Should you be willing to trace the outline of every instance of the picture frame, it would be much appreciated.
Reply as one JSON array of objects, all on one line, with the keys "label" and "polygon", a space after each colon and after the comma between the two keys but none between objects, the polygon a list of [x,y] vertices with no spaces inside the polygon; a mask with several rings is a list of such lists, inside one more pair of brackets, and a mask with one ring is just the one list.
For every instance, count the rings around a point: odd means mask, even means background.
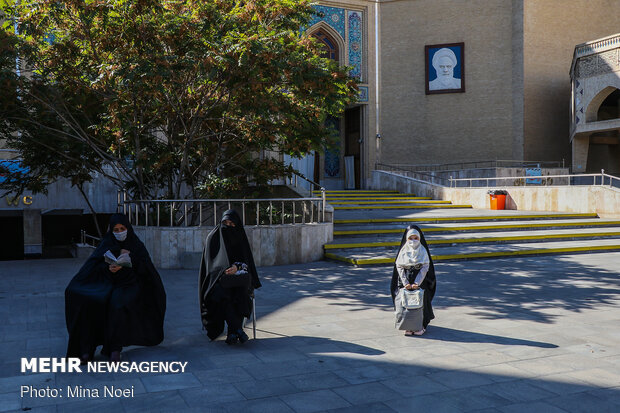
[{"label": "picture frame", "polygon": [[457,93],[465,93],[465,65],[464,42],[452,43],[425,45],[425,91],[427,95],[434,94]]}]

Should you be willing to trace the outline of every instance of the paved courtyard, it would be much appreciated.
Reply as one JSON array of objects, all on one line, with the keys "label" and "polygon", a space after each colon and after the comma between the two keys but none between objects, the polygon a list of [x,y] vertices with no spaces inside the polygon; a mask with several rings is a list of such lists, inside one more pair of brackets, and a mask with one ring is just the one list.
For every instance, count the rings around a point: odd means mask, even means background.
[{"label": "paved courtyard", "polygon": [[[155,348],[130,347],[123,352],[125,361],[188,361],[187,371],[181,374],[61,373],[20,374],[20,357],[63,357],[67,339],[64,321],[64,288],[82,262],[74,259],[0,262],[0,411],[61,412],[313,412],[317,411],[384,412],[620,412],[620,253],[599,254],[443,263],[436,265],[438,284],[434,305],[436,317],[424,337],[405,337],[393,328],[393,313],[388,290],[391,266],[357,268],[330,262],[259,268],[264,287],[257,292],[258,338],[237,346],[227,346],[222,339],[210,343],[201,329],[198,311],[197,271],[161,270],[168,297],[165,341]],[[61,388],[72,385],[94,388],[110,385],[134,389],[133,398],[20,398],[20,386]]]}]

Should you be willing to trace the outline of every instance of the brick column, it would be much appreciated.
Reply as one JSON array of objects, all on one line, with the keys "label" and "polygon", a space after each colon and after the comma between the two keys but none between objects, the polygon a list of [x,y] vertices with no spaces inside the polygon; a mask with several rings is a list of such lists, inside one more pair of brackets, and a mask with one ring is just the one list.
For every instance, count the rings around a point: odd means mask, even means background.
[{"label": "brick column", "polygon": [[589,145],[590,137],[574,137],[572,144],[572,173],[586,172]]}]

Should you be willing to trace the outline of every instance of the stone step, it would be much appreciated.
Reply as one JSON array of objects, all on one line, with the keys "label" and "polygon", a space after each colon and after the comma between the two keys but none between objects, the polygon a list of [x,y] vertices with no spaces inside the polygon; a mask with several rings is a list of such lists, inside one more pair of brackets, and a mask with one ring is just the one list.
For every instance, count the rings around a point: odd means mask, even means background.
[{"label": "stone step", "polygon": [[411,200],[407,199],[408,200],[391,200],[383,201],[385,200],[362,201],[336,201],[338,202],[329,201],[329,204],[334,205],[393,205],[397,204],[401,205],[420,204],[426,205],[433,204],[441,205],[444,204],[451,204],[451,201],[435,200],[427,199],[423,200],[419,200],[415,199]]},{"label": "stone step", "polygon": [[399,209],[383,209],[361,210],[341,210],[336,214],[335,218],[339,220],[380,219],[406,219],[410,220],[425,219],[429,217],[454,217],[503,216],[541,214],[545,214],[545,212],[519,211],[515,210],[496,210],[472,208],[455,209],[437,208],[431,208],[427,209],[413,209],[409,210]]},{"label": "stone step", "polygon": [[432,223],[447,222],[492,221],[534,220],[545,219],[591,218],[599,218],[596,213],[527,213],[523,214],[507,214],[500,215],[496,214],[472,216],[426,216],[414,217],[372,218],[350,219],[335,219],[334,224],[340,227],[344,224],[366,224],[389,223],[404,223],[408,224],[425,222]]},{"label": "stone step", "polygon": [[[538,229],[588,228],[596,227],[600,228],[607,227],[620,227],[620,220],[594,219],[571,219],[567,220],[555,219],[548,221],[541,220],[529,221],[521,221],[517,223],[488,222],[454,223],[419,223],[419,227],[423,230],[425,234],[453,232],[474,232],[513,231],[522,231]],[[376,224],[343,229],[339,226],[334,229],[334,237],[353,236],[368,236],[388,234],[402,234],[403,230],[406,225],[386,224]]]},{"label": "stone step", "polygon": [[[326,190],[325,193],[328,194],[343,194],[347,195],[366,194],[400,194],[400,191],[384,190]],[[315,190],[311,192],[314,194],[321,194],[322,191]]]},{"label": "stone step", "polygon": [[413,194],[373,194],[371,195],[362,194],[353,196],[337,195],[326,195],[326,200],[377,200],[388,200],[411,199],[418,199],[422,200],[426,199],[430,200],[433,198],[429,197],[416,196]]},{"label": "stone step", "polygon": [[328,200],[335,211],[334,230],[334,241],[324,246],[324,257],[357,265],[384,264],[393,263],[405,225],[415,223],[423,229],[434,259],[438,261],[562,254],[586,253],[608,251],[620,251],[620,220],[600,219],[594,214],[531,212],[527,211],[474,209],[469,205],[454,205],[446,201],[434,200],[391,192],[336,191],[328,194]]},{"label": "stone step", "polygon": [[[616,239],[596,239],[598,240],[548,242],[532,244],[526,243],[493,244],[485,245],[465,245],[445,247],[430,246],[431,255],[434,261],[455,261],[473,259],[498,258],[544,255],[555,255],[620,251],[620,241]],[[397,247],[379,249],[373,248],[349,251],[329,252],[324,253],[325,258],[345,262],[356,265],[390,264],[394,262],[397,252]]]},{"label": "stone step", "polygon": [[374,205],[364,206],[341,206],[333,207],[334,210],[366,210],[379,209],[383,210],[392,209],[436,209],[447,208],[451,209],[456,208],[472,208],[472,205],[465,205],[443,204],[432,204],[426,203],[428,204],[404,205],[380,205],[372,206]]},{"label": "stone step", "polygon": [[[572,229],[544,231],[523,231],[516,235],[512,232],[477,233],[455,234],[425,234],[429,246],[440,246],[474,244],[480,245],[484,244],[527,243],[531,243],[551,241],[559,241],[597,239],[620,238],[620,228],[585,228],[578,231]],[[339,238],[329,243],[324,245],[324,251],[335,251],[342,250],[396,247],[400,245],[401,236],[397,233],[389,237],[368,237],[351,239],[347,238]]]}]

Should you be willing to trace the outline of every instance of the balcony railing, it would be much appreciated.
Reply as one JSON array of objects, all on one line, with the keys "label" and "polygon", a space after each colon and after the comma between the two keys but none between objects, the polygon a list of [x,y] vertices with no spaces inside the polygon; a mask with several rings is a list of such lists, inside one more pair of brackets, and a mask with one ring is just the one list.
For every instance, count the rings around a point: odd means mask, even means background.
[{"label": "balcony railing", "polygon": [[119,202],[118,211],[129,216],[132,225],[176,227],[180,226],[214,226],[218,224],[222,214],[225,210],[234,209],[239,213],[244,225],[263,226],[285,224],[302,224],[326,222],[325,208],[326,204],[325,197],[315,198],[281,198],[259,199],[175,199],[153,200],[133,200],[123,199]]},{"label": "balcony railing", "polygon": [[554,186],[567,186],[588,185],[603,186],[611,188],[620,188],[620,178],[607,174],[603,170],[598,174],[549,175],[541,176],[520,176],[477,178],[449,178],[451,188],[464,188],[506,186]]},{"label": "balcony railing", "polygon": [[473,161],[453,163],[437,164],[392,164],[376,163],[376,169],[381,170],[396,170],[421,172],[422,171],[439,171],[460,170],[471,169],[494,168],[522,168],[527,167],[550,168],[565,168],[565,161],[533,161],[511,160],[487,160],[485,161]]},{"label": "balcony railing", "polygon": [[616,34],[611,36],[599,39],[578,45],[575,49],[575,54],[577,58],[582,57],[589,54],[598,53],[620,47],[620,34]]}]

